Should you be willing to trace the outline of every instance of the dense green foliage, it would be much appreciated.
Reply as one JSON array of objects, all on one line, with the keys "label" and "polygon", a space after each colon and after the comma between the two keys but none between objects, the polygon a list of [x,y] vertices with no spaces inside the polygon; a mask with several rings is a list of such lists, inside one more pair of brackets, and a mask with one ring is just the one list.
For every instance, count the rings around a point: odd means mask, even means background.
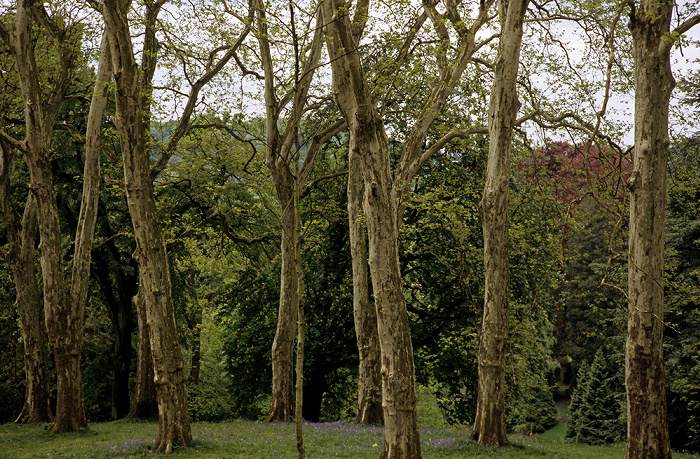
[{"label": "dense green foliage", "polygon": [[624,421],[621,416],[621,406],[620,399],[624,390],[617,380],[614,366],[609,363],[602,350],[598,350],[589,369],[582,366],[578,374],[576,387],[572,395],[572,402],[570,408],[570,418],[567,425],[566,438],[577,443],[584,443],[593,445],[613,443],[623,439],[625,434]]},{"label": "dense green foliage", "polygon": [[700,373],[700,291],[698,287],[700,279],[700,138],[697,134],[692,137],[679,141],[673,146],[670,169],[666,251],[666,300],[668,307],[665,318],[667,323],[665,334],[668,387],[669,420],[672,446],[695,451],[700,450]]}]

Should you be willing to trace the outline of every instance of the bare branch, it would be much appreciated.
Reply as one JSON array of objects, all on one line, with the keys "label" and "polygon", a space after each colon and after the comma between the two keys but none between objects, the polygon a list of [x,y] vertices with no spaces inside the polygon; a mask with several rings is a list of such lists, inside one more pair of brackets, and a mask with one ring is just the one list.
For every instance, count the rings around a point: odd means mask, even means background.
[{"label": "bare branch", "polygon": [[8,134],[4,129],[0,129],[0,140],[5,141],[13,147],[23,152],[27,152],[27,148],[26,141],[21,141],[17,140]]},{"label": "bare branch", "polygon": [[311,189],[319,182],[348,174],[348,170],[342,171],[316,178],[307,184],[300,194],[300,199],[303,198],[310,193]]},{"label": "bare branch", "polygon": [[[246,28],[222,58],[192,85],[191,91],[183,113],[166,146],[163,153],[151,169],[151,176],[154,180],[163,171],[174,152],[179,141],[186,132],[200,92],[203,87],[217,74],[220,72],[230,59],[234,57],[236,51],[243,42],[250,30]],[[252,4],[249,10],[249,17],[252,18],[253,12]]]}]

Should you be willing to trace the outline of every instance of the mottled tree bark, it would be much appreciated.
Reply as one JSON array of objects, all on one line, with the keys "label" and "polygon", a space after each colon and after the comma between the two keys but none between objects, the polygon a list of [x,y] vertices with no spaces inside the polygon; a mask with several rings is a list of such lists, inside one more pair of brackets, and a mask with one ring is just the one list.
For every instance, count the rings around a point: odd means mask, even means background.
[{"label": "mottled tree bark", "polygon": [[[133,225],[136,244],[135,257],[139,264],[140,281],[139,292],[148,329],[159,413],[159,431],[152,449],[171,453],[175,444],[186,446],[192,441],[185,386],[184,362],[176,327],[169,270],[164,237],[159,223],[146,142],[146,124],[143,109],[148,106],[143,98],[151,83],[141,76],[154,69],[147,64],[147,71],[142,74],[135,61],[127,17],[128,1],[106,0],[103,6],[103,13],[110,44],[114,71],[116,108],[115,121],[120,137],[127,201]],[[155,22],[160,5],[152,3],[147,7],[150,22]],[[154,40],[153,29],[149,28],[145,41]],[[147,53],[155,53],[155,45],[146,43]],[[150,55],[143,58],[153,59],[150,63],[154,65],[155,55]]]},{"label": "mottled tree bark", "polygon": [[[300,126],[310,87],[322,49],[322,32],[317,28],[310,44],[304,50],[300,50],[293,17],[291,23],[292,38],[295,48],[295,82],[286,94],[278,96],[276,82],[277,77],[270,48],[270,37],[265,6],[262,1],[253,1],[255,24],[265,80],[264,96],[266,107],[266,164],[271,173],[276,189],[280,207],[280,220],[282,232],[281,245],[281,257],[282,261],[280,299],[276,332],[272,348],[272,393],[271,408],[266,421],[281,421],[291,419],[294,406],[294,342],[297,329],[298,314],[303,300],[303,269],[301,263],[301,218],[299,201],[302,187],[309,175],[321,146],[329,137],[327,133],[317,136],[311,143],[302,160],[298,143]],[[292,103],[284,123],[280,119],[283,108]],[[278,128],[283,124],[285,128],[283,134]],[[294,8],[290,3],[290,11],[293,16]],[[298,390],[297,397],[302,395]]]},{"label": "mottled tree bark", "polygon": [[346,5],[342,0],[325,1],[320,7],[323,13],[327,47],[332,63],[333,85],[337,103],[355,140],[355,149],[360,160],[365,187],[364,208],[367,224],[370,269],[374,294],[381,355],[383,409],[385,428],[382,458],[420,458],[421,454],[416,407],[415,376],[412,347],[398,259],[398,203],[391,184],[388,142],[382,121],[373,105],[361,65],[356,38],[353,33]]},{"label": "mottled tree bark", "polygon": [[499,0],[499,9],[501,28],[488,116],[489,146],[486,181],[482,200],[480,204],[484,242],[485,292],[478,361],[478,390],[477,407],[472,435],[481,446],[509,445],[505,430],[505,348],[508,331],[509,287],[509,260],[508,256],[509,234],[508,212],[511,148],[513,129],[519,107],[516,90],[516,84],[524,21],[528,0]]},{"label": "mottled tree bark", "polygon": [[[78,231],[76,231],[76,251],[73,262],[73,277],[71,291],[67,287],[64,271],[61,231],[50,160],[50,144],[55,121],[73,76],[73,65],[79,41],[78,28],[58,22],[47,13],[42,4],[26,0],[19,0],[17,4],[14,26],[11,31],[2,26],[0,32],[15,58],[24,106],[25,124],[25,140],[16,144],[22,151],[30,174],[30,191],[37,202],[44,298],[44,309],[49,342],[54,354],[57,378],[56,396],[57,400],[56,416],[49,432],[54,433],[76,431],[87,427],[83,403],[81,361],[83,316],[84,308],[83,294],[87,289],[87,277],[82,272],[89,263],[92,229],[90,217],[93,213],[92,198],[94,177],[85,176]],[[55,46],[57,67],[50,90],[46,92],[39,80],[40,71],[34,53],[34,31],[35,23],[40,25],[47,38]],[[86,157],[86,173],[93,174],[92,162]]]},{"label": "mottled tree bark", "polygon": [[9,238],[9,248],[6,255],[10,265],[16,292],[15,305],[19,313],[23,339],[25,380],[25,391],[23,407],[16,421],[30,423],[51,421],[53,417],[50,407],[49,378],[48,364],[49,352],[40,287],[37,281],[34,257],[37,233],[37,206],[33,194],[29,194],[22,217],[17,214],[11,199],[10,183],[14,168],[13,150],[9,143],[0,139],[0,216]]},{"label": "mottled tree bark", "polygon": [[[667,165],[669,154],[668,119],[670,94],[675,84],[670,65],[670,51],[674,41],[668,37],[674,3],[670,0],[642,0],[631,4],[630,24],[633,40],[635,95],[635,129],[634,170],[628,183],[631,194],[630,211],[628,277],[628,322],[625,377],[627,396],[627,458],[671,458],[666,405],[663,355],[664,269],[664,233]],[[700,15],[696,15],[675,29],[682,34],[700,21]]]},{"label": "mottled tree bark", "polygon": [[126,418],[133,419],[139,418],[144,419],[155,417],[158,413],[158,407],[156,391],[154,381],[153,364],[149,339],[149,328],[144,307],[139,303],[143,301],[139,292],[133,298],[137,313],[137,326],[138,330],[137,345],[137,368],[135,378],[135,386],[132,404],[129,412]]},{"label": "mottled tree bark", "polygon": [[358,408],[355,421],[360,424],[383,424],[383,417],[381,401],[381,360],[376,311],[369,297],[369,278],[366,233],[362,212],[363,190],[361,170],[353,134],[351,131],[348,156],[348,182],[347,186],[350,248],[352,260],[353,284],[353,309],[359,359],[358,388]]},{"label": "mottled tree bark", "polygon": [[300,242],[300,233],[297,228],[296,222],[299,216],[298,200],[294,200],[295,187],[294,178],[288,170],[286,164],[272,164],[268,161],[268,166],[273,173],[280,205],[280,220],[282,233],[281,246],[281,287],[277,326],[272,348],[272,398],[270,411],[266,419],[270,421],[284,421],[292,419],[294,400],[294,345],[298,308],[301,300],[299,293],[301,262],[295,255]]}]

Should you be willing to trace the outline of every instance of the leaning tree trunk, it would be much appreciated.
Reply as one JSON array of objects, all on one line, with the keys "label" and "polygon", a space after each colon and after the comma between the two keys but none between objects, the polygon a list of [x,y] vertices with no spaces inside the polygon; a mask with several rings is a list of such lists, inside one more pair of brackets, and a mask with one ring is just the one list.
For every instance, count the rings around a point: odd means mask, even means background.
[{"label": "leaning tree trunk", "polygon": [[670,45],[667,40],[673,7],[673,1],[641,0],[629,19],[633,42],[635,89],[635,127],[634,170],[628,182],[630,193],[629,257],[628,264],[628,322],[625,377],[627,396],[627,458],[671,458],[666,406],[665,381],[662,342],[663,338],[664,276],[664,232],[667,164],[669,153],[668,120],[670,95],[675,84],[670,67]]},{"label": "leaning tree trunk", "polygon": [[[147,148],[145,123],[143,110],[145,106],[141,74],[134,58],[129,26],[126,16],[128,1],[117,4],[117,0],[106,0],[103,5],[103,12],[111,49],[115,83],[116,118],[115,123],[118,129],[123,160],[126,195],[133,226],[136,245],[135,257],[139,264],[140,281],[139,292],[149,331],[149,339],[153,363],[159,415],[159,431],[152,449],[171,453],[175,444],[187,446],[192,440],[185,385],[184,361],[179,342],[175,318],[165,240],[159,223]],[[150,5],[157,9],[159,5]]]},{"label": "leaning tree trunk", "polygon": [[480,445],[509,445],[505,430],[505,347],[508,331],[509,286],[508,231],[508,212],[511,146],[514,124],[519,106],[516,90],[516,85],[523,21],[527,6],[527,0],[501,0],[499,3],[501,30],[488,118],[489,130],[489,149],[486,180],[482,200],[480,204],[484,241],[485,292],[478,361],[478,390],[477,407],[472,435]]},{"label": "leaning tree trunk", "polygon": [[355,140],[355,147],[360,160],[365,187],[364,198],[364,211],[367,223],[370,271],[377,314],[377,325],[381,354],[382,389],[384,424],[384,442],[381,458],[398,458],[411,459],[421,457],[416,406],[415,375],[412,346],[398,258],[398,203],[391,183],[388,142],[383,123],[372,103],[368,86],[364,76],[356,41],[353,35],[346,4],[341,0],[331,0],[322,3],[327,48],[331,59],[334,92],[340,109]]},{"label": "leaning tree trunk", "polygon": [[64,276],[61,232],[52,176],[50,168],[48,138],[38,134],[25,157],[29,166],[33,191],[38,203],[40,236],[41,264],[44,287],[45,314],[49,340],[54,354],[56,369],[56,415],[50,433],[56,433],[76,431],[87,428],[87,420],[84,412],[81,363],[83,317],[77,305],[71,301]]},{"label": "leaning tree trunk", "polygon": [[353,284],[353,303],[354,321],[359,357],[358,392],[358,408],[355,421],[360,424],[383,424],[381,397],[381,360],[376,311],[369,298],[369,280],[366,232],[362,217],[363,186],[359,158],[356,151],[354,137],[351,132],[348,156],[348,182],[347,186],[350,248],[352,260]]},{"label": "leaning tree trunk", "polygon": [[40,288],[37,280],[34,256],[37,230],[37,206],[33,195],[29,193],[22,218],[16,213],[12,202],[10,184],[14,168],[12,147],[0,139],[0,215],[9,239],[9,248],[7,256],[11,269],[16,292],[15,304],[19,314],[23,339],[25,379],[25,391],[23,407],[15,422],[50,422],[53,418],[50,407],[48,358],[48,339],[45,326]]}]

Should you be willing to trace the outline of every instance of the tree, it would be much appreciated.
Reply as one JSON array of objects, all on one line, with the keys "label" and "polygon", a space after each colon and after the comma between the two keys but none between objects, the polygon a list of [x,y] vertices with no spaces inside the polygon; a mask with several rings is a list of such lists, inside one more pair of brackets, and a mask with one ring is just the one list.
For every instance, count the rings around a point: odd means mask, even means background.
[{"label": "tree", "polygon": [[[294,6],[289,3],[291,28],[289,39],[293,45],[294,68],[290,84],[286,87],[277,83],[279,78],[271,48],[271,32],[266,7],[260,2],[255,2],[255,25],[265,82],[264,97],[266,108],[265,143],[266,149],[266,162],[274,181],[280,208],[280,220],[282,232],[281,249],[282,264],[280,301],[277,328],[272,348],[272,400],[268,421],[290,420],[293,407],[293,347],[297,326],[303,324],[303,317],[298,314],[303,308],[303,271],[300,252],[301,222],[299,206],[300,196],[322,145],[341,128],[342,122],[331,123],[319,132],[313,133],[307,145],[303,141],[305,134],[301,129],[304,114],[307,110],[307,101],[322,50],[322,28],[317,26],[313,33],[303,31],[297,32]],[[304,49],[300,47],[304,39],[309,40]],[[302,38],[305,33],[312,38]]]},{"label": "tree", "polygon": [[509,445],[505,430],[504,412],[505,394],[505,346],[508,328],[509,277],[508,244],[508,200],[511,156],[510,152],[514,125],[519,107],[516,90],[516,84],[524,17],[527,10],[528,0],[500,0],[499,7],[501,30],[489,111],[489,152],[484,193],[480,206],[483,227],[485,284],[483,316],[479,352],[479,386],[476,415],[472,436],[481,445]]},{"label": "tree", "polygon": [[[154,71],[155,57],[147,54],[155,51],[149,48],[144,52],[146,63],[140,72],[134,57],[129,26],[127,20],[128,2],[106,1],[103,10],[115,76],[116,123],[120,138],[127,198],[133,225],[136,244],[135,256],[139,264],[140,286],[137,307],[144,312],[149,334],[150,351],[152,356],[159,411],[159,432],[152,449],[171,453],[176,442],[186,447],[192,440],[187,407],[183,358],[180,348],[174,314],[169,271],[164,238],[157,219],[157,212],[148,156],[143,109],[145,105],[143,101],[144,91],[149,86],[148,73]],[[154,22],[161,4],[150,3],[148,19]],[[153,42],[155,36],[147,34],[146,47]]]},{"label": "tree", "polygon": [[2,220],[8,234],[10,245],[6,257],[10,264],[16,292],[15,303],[22,324],[24,352],[25,388],[24,404],[17,420],[26,419],[27,423],[52,421],[53,415],[50,407],[48,358],[48,339],[43,317],[44,313],[41,300],[41,291],[37,280],[34,262],[34,256],[37,227],[37,208],[36,201],[32,194],[28,194],[23,214],[21,219],[12,205],[10,182],[14,167],[14,154],[8,142],[0,140],[0,205],[2,209]]},{"label": "tree", "polygon": [[[126,195],[133,225],[136,244],[135,256],[139,263],[139,292],[135,298],[140,317],[146,320],[158,401],[159,431],[153,449],[171,453],[175,442],[187,446],[192,441],[186,398],[184,364],[175,322],[171,283],[164,236],[158,220],[153,181],[166,167],[184,134],[192,128],[191,118],[203,88],[233,59],[248,33],[247,27],[233,43],[217,47],[202,59],[189,59],[181,53],[175,58],[183,62],[183,73],[202,72],[198,80],[188,80],[191,86],[184,102],[183,112],[160,150],[161,154],[151,167],[147,142],[150,138],[153,79],[156,68],[159,45],[156,35],[156,25],[164,2],[147,2],[144,17],[144,36],[141,69],[136,62],[128,17],[130,1],[112,0],[104,3],[102,10],[111,49],[115,81],[116,114],[115,121],[119,134],[123,163]],[[187,68],[192,61],[194,68]],[[140,345],[140,352],[146,346]]]},{"label": "tree", "polygon": [[574,381],[575,387],[571,395],[571,401],[568,408],[569,412],[569,418],[566,423],[566,427],[565,438],[574,441],[578,434],[578,418],[579,420],[583,395],[587,389],[587,377],[590,367],[586,361],[583,361],[580,365]]},{"label": "tree", "polygon": [[[385,440],[381,458],[403,457],[410,458],[421,457],[416,410],[415,377],[412,347],[398,261],[398,235],[397,204],[393,198],[389,169],[388,142],[383,123],[372,103],[358,54],[358,37],[353,31],[344,3],[335,1],[322,3],[326,37],[333,73],[333,83],[339,107],[348,125],[361,163],[365,184],[364,206],[369,240],[369,261],[375,299],[382,357],[382,392],[385,428]],[[365,13],[359,9],[356,18]]]},{"label": "tree", "polygon": [[[50,407],[49,386],[49,351],[40,286],[38,282],[34,257],[38,229],[37,222],[37,205],[35,197],[30,192],[23,196],[25,203],[21,216],[13,202],[11,183],[15,174],[16,150],[10,142],[0,136],[0,215],[7,234],[9,245],[4,255],[10,267],[15,288],[15,306],[18,312],[22,326],[24,353],[25,385],[24,403],[17,420],[26,420],[26,422],[49,422],[54,417]],[[18,75],[14,72],[3,72],[3,83],[8,95],[2,100],[2,111],[8,115],[18,109],[14,106],[20,98]],[[2,52],[4,60],[12,60],[10,50],[3,47]],[[9,128],[3,125],[1,130],[5,131]]]},{"label": "tree", "polygon": [[603,354],[603,349],[599,349],[589,369],[582,366],[580,371],[576,389],[572,395],[571,415],[567,427],[566,437],[576,442],[594,445],[605,444],[616,442],[624,436],[624,427],[621,415],[620,404],[617,397],[622,388],[617,385],[615,371]]},{"label": "tree", "polygon": [[631,195],[630,204],[628,279],[628,328],[626,346],[627,434],[628,458],[666,458],[671,456],[666,407],[665,378],[662,347],[664,298],[663,286],[665,201],[666,197],[666,175],[669,152],[668,127],[669,100],[674,83],[670,62],[670,54],[675,38],[700,22],[700,15],[691,16],[670,32],[670,26],[675,1],[641,0],[630,4],[630,25],[633,41],[635,96],[634,170],[628,184]]},{"label": "tree", "polygon": [[[414,38],[429,17],[438,35],[435,57],[437,75],[430,83],[431,90],[424,100],[405,139],[401,155],[392,178],[389,160],[389,147],[383,119],[378,111],[360,58],[359,43],[368,15],[368,4],[359,4],[351,21],[347,5],[343,1],[326,2],[322,5],[327,47],[331,63],[336,102],[348,125],[360,161],[365,184],[364,209],[367,223],[370,273],[372,280],[382,355],[383,395],[385,442],[382,457],[419,457],[420,453],[415,406],[414,368],[411,343],[398,259],[398,238],[400,222],[416,172],[439,148],[456,135],[468,135],[474,131],[464,131],[444,137],[425,150],[424,145],[428,131],[457,84],[473,55],[484,43],[475,43],[476,33],[488,19],[488,10],[493,2],[481,2],[476,18],[467,26],[455,4],[448,2],[445,13],[438,12],[434,2],[423,2],[423,11],[411,24],[405,40],[400,40],[398,55],[383,70],[389,74],[397,71],[408,57]],[[453,26],[459,43],[453,49],[447,25]]]},{"label": "tree", "polygon": [[381,402],[381,360],[376,310],[370,299],[367,242],[366,229],[362,212],[363,188],[360,159],[356,153],[354,136],[351,132],[348,150],[347,206],[349,226],[349,239],[352,263],[353,283],[353,311],[359,360],[359,369],[357,395],[357,413],[354,421],[361,424],[379,424],[383,422],[383,416]]},{"label": "tree", "polygon": [[[55,10],[51,16],[43,4],[19,0],[16,6],[14,26],[10,31],[3,22],[0,27],[0,36],[10,48],[17,68],[24,107],[25,138],[20,142],[3,132],[4,141],[22,151],[29,169],[32,193],[37,201],[45,312],[49,340],[55,357],[57,374],[57,408],[51,432],[56,433],[79,430],[87,426],[82,397],[81,351],[83,318],[87,291],[90,254],[94,229],[99,181],[99,157],[97,148],[106,98],[105,86],[108,70],[104,67],[106,59],[103,52],[101,59],[103,65],[98,74],[86,135],[86,158],[80,216],[75,238],[71,284],[68,288],[64,274],[61,231],[50,160],[50,145],[56,119],[74,75],[80,57],[81,27],[68,10]],[[57,52],[54,58],[57,62],[53,87],[45,92],[40,81],[33,40],[37,29],[43,30]]]}]

